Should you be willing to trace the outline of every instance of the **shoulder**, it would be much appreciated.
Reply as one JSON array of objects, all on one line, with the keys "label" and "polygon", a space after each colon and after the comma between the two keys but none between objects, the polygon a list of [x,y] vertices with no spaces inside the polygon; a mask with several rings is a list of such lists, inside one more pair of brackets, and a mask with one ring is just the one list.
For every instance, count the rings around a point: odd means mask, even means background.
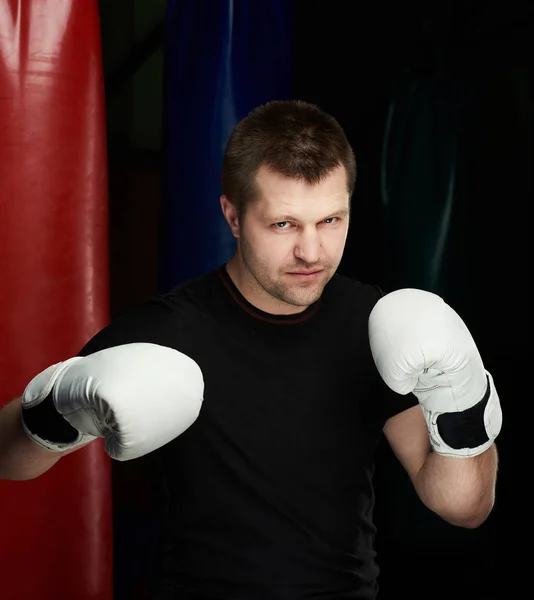
[{"label": "shoulder", "polygon": [[103,349],[128,343],[145,342],[181,349],[192,328],[198,329],[198,325],[206,322],[212,311],[211,306],[216,302],[218,275],[215,271],[178,284],[168,291],[153,296],[113,320],[89,340],[80,351],[79,355],[87,355]]},{"label": "shoulder", "polygon": [[158,307],[160,310],[172,313],[187,311],[193,312],[198,311],[209,310],[215,300],[217,301],[221,289],[219,269],[206,273],[176,285],[168,291],[153,297],[144,304],[148,306]]},{"label": "shoulder", "polygon": [[370,352],[368,341],[368,323],[371,312],[383,294],[381,288],[377,285],[359,280],[355,278],[336,273],[325,288],[322,298],[322,317],[328,324],[329,329],[334,332],[338,343],[346,345],[363,352]]},{"label": "shoulder", "polygon": [[340,309],[346,309],[352,312],[359,312],[364,316],[368,316],[374,306],[385,293],[378,284],[361,281],[353,277],[338,273],[336,273],[325,289],[324,298],[325,302]]}]

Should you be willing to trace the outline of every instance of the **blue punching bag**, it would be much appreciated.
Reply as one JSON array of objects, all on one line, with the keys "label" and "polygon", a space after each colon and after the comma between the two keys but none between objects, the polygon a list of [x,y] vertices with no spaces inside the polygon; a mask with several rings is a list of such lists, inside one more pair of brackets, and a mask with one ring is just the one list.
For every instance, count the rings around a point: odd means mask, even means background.
[{"label": "blue punching bag", "polygon": [[292,3],[285,0],[263,0],[259,2],[244,0],[169,0],[166,13],[164,100],[164,189],[159,270],[159,287],[162,292],[183,281],[210,271],[229,259],[235,250],[234,241],[220,208],[220,177],[224,148],[235,124],[252,109],[263,102],[291,97],[292,67],[291,53],[293,29]]}]

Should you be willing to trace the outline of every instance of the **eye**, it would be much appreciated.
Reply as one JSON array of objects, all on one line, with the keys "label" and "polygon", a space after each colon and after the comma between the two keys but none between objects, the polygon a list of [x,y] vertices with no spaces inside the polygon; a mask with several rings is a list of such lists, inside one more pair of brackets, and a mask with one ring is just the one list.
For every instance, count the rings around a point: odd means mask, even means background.
[{"label": "eye", "polygon": [[332,217],[324,220],[324,223],[328,224],[332,224],[336,222],[339,219],[336,217]]},{"label": "eye", "polygon": [[287,229],[290,224],[288,221],[284,221],[282,222],[278,222],[274,224],[274,227],[278,229]]}]

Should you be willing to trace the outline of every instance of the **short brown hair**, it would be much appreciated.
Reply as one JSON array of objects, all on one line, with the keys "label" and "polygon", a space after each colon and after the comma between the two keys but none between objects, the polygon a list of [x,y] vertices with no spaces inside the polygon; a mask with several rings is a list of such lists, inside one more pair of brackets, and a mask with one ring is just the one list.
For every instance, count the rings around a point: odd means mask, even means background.
[{"label": "short brown hair", "polygon": [[336,119],[315,105],[299,100],[270,101],[254,109],[238,123],[231,135],[224,153],[222,169],[222,192],[236,207],[240,215],[244,214],[247,205],[257,198],[256,175],[260,167],[264,166],[285,176],[312,184],[318,183],[335,168],[343,166],[346,171],[349,197],[353,193],[356,176],[356,163],[353,151],[344,131]]}]

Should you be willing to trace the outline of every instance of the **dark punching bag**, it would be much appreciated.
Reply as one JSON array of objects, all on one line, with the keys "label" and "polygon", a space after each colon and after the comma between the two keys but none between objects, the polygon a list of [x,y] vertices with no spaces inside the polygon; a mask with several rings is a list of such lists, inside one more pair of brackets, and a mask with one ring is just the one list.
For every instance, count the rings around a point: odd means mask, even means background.
[{"label": "dark punching bag", "polygon": [[[99,19],[96,0],[39,0],[4,0],[0,4],[0,336],[0,405],[21,394],[28,380],[48,366],[76,354],[88,339],[108,322],[107,184],[105,145],[105,121]],[[0,597],[7,600],[112,600],[112,561],[110,463],[99,440],[63,459],[44,475],[29,481],[0,481]]]},{"label": "dark punching bag", "polygon": [[389,289],[400,287],[417,287],[439,293],[445,284],[444,267],[451,242],[453,215],[456,210],[458,167],[461,148],[461,117],[467,91],[445,73],[439,72],[432,77],[408,77],[396,83],[390,104],[383,147],[382,184],[382,199],[386,228],[386,283]]},{"label": "dark punching bag", "polygon": [[211,270],[230,258],[234,250],[234,242],[220,209],[220,173],[224,148],[230,134],[237,121],[257,105],[270,100],[285,99],[291,97],[292,63],[292,3],[284,0],[265,0],[261,2],[194,0],[170,0],[167,7],[165,42],[164,128],[165,136],[164,188],[159,286],[164,290],[179,282]]}]

